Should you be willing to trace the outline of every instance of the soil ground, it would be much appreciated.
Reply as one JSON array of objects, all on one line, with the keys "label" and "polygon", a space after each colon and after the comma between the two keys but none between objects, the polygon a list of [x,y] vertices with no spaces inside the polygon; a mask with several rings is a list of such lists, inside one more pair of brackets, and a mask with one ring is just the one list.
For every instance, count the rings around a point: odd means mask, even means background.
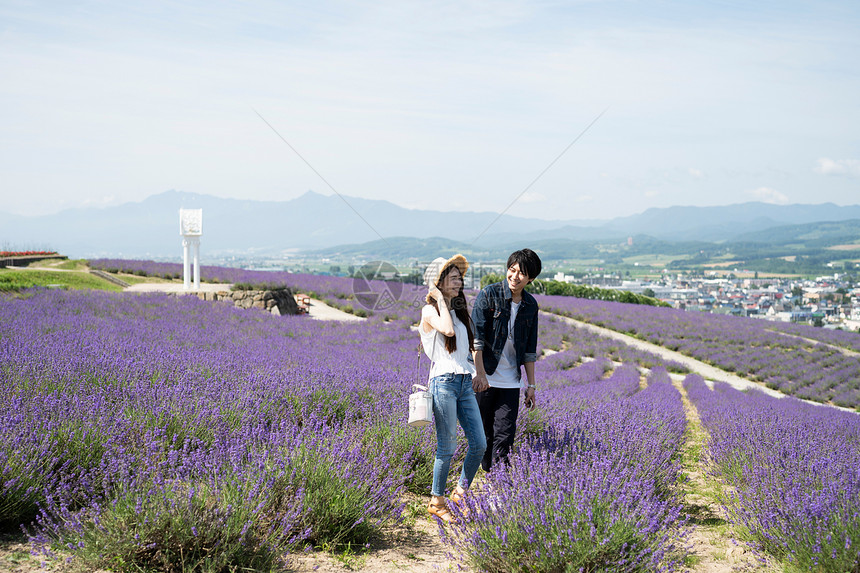
[{"label": "soil ground", "polygon": [[683,470],[688,480],[682,485],[684,511],[689,517],[693,529],[689,539],[691,556],[688,560],[692,573],[727,573],[741,571],[768,573],[776,573],[781,570],[778,566],[758,557],[744,545],[735,541],[732,527],[726,520],[718,499],[720,485],[707,475],[707,458],[704,451],[709,436],[702,426],[695,406],[690,402],[682,385],[683,376],[672,375],[672,382],[681,394],[688,425],[683,452]]},{"label": "soil ground", "polygon": [[450,548],[441,542],[436,518],[430,516],[424,508],[427,500],[411,494],[407,500],[407,508],[404,513],[406,517],[401,524],[386,528],[381,539],[376,542],[369,551],[363,554],[330,554],[318,552],[304,555],[291,556],[291,570],[301,573],[342,573],[347,570],[359,570],[366,573],[383,573],[392,572],[423,573],[453,571],[467,572],[473,571],[452,555]]}]

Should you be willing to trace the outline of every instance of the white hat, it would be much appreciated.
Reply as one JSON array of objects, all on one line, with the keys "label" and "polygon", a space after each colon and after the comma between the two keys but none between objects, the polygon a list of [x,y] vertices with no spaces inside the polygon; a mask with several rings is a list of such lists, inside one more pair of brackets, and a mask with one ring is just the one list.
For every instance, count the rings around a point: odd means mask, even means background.
[{"label": "white hat", "polygon": [[[465,277],[469,265],[465,257],[461,254],[457,254],[448,259],[441,257],[434,259],[425,270],[424,275],[424,284],[429,287],[433,284],[438,284],[442,274],[449,266],[456,265],[460,271],[461,275]],[[428,294],[426,299],[429,304],[433,299]]]}]

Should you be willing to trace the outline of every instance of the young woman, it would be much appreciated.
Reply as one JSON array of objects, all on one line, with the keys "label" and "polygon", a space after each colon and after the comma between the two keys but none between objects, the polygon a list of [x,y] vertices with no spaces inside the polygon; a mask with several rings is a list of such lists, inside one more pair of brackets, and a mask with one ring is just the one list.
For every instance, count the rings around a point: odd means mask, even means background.
[{"label": "young woman", "polygon": [[475,392],[481,390],[473,382],[474,367],[469,361],[474,338],[463,290],[463,279],[469,264],[461,254],[446,260],[442,258],[435,259],[425,272],[425,282],[429,288],[419,327],[423,349],[432,362],[430,374],[430,391],[433,396],[433,409],[437,441],[429,512],[447,522],[452,519],[445,497],[445,493],[452,455],[456,448],[457,421],[462,426],[468,441],[468,449],[458,483],[451,496],[451,501],[456,503],[463,499],[480,465],[486,446],[485,435]]}]

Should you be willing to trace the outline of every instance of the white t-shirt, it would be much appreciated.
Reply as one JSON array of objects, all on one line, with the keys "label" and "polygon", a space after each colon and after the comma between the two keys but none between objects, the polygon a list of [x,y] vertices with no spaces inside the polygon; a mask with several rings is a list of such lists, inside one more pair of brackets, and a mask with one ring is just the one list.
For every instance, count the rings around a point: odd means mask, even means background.
[{"label": "white t-shirt", "polygon": [[497,388],[520,388],[522,384],[521,380],[520,371],[517,365],[514,344],[514,326],[521,303],[516,303],[511,301],[511,314],[508,327],[508,335],[496,369],[493,373],[487,377],[490,386]]},{"label": "white t-shirt", "polygon": [[445,337],[435,329],[431,328],[429,332],[425,332],[423,321],[419,326],[422,344],[425,354],[433,361],[430,372],[430,378],[446,373],[463,374],[470,374],[474,376],[475,372],[474,366],[469,360],[471,354],[469,350],[468,335],[466,327],[456,316],[455,311],[450,310],[457,343],[457,347],[454,353],[449,353],[445,346]]}]

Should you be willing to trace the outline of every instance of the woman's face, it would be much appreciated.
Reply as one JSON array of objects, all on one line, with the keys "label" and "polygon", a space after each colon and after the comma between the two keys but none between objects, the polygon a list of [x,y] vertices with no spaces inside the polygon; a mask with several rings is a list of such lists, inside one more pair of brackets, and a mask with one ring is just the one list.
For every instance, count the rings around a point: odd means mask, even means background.
[{"label": "woman's face", "polygon": [[462,287],[463,283],[462,277],[458,267],[454,266],[442,280],[439,286],[439,288],[445,297],[452,298],[458,295]]}]

